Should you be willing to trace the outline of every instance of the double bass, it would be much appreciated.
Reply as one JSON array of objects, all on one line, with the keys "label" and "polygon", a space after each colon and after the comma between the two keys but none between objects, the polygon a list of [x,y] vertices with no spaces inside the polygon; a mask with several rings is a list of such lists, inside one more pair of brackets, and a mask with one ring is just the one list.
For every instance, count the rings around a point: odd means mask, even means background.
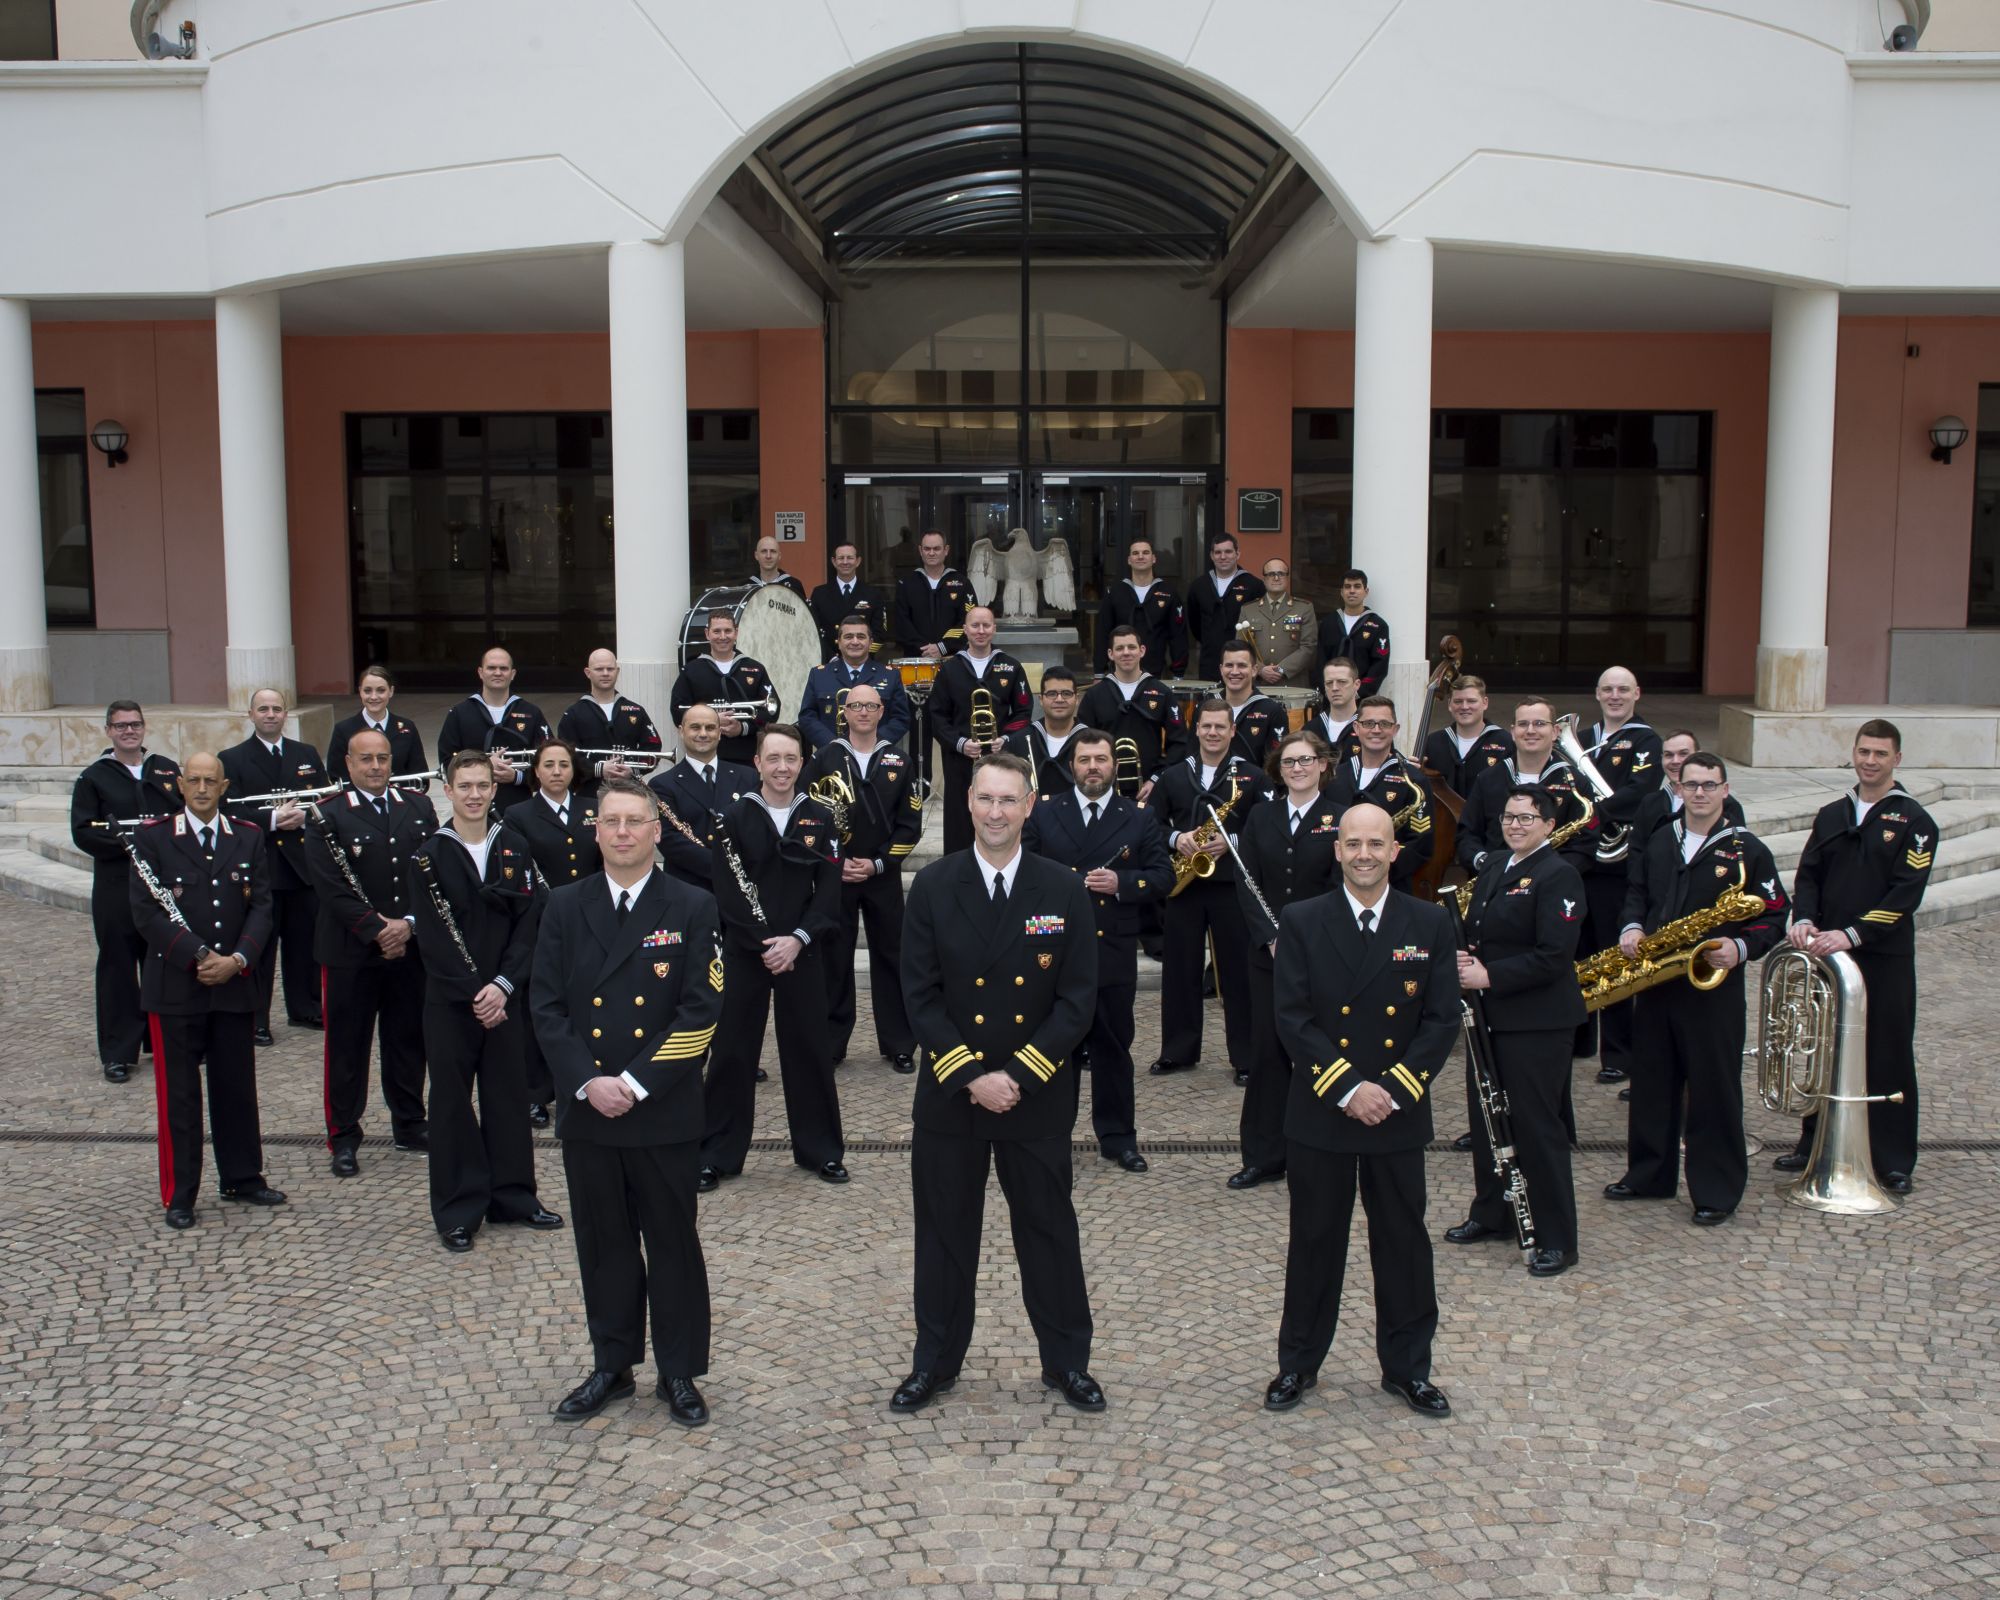
[{"label": "double bass", "polygon": [[1428,740],[1434,707],[1442,699],[1447,699],[1463,669],[1464,645],[1456,635],[1446,633],[1439,642],[1436,662],[1428,679],[1410,748],[1416,752],[1432,791],[1433,840],[1431,858],[1408,884],[1408,891],[1426,900],[1438,901],[1448,875],[1458,871],[1455,860],[1456,826],[1466,800],[1422,756]]}]

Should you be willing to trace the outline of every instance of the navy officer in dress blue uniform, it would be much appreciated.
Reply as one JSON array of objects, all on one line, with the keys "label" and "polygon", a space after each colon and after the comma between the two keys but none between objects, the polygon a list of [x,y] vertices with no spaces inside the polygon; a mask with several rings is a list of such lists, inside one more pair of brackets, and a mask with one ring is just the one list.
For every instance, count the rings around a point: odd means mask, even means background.
[{"label": "navy officer in dress blue uniform", "polygon": [[905,998],[923,1053],[913,1108],[916,1338],[910,1371],[890,1400],[892,1411],[915,1412],[956,1381],[973,1327],[987,1173],[995,1165],[1009,1206],[1024,1298],[1040,1351],[1043,1382],[1080,1410],[1102,1411],[1106,1397],[1088,1370],[1093,1329],[1072,1191],[1071,1135],[1079,1103],[1072,1056],[1089,1027],[1098,972],[1090,892],[1077,873],[1024,851],[1020,837],[1035,799],[1025,761],[1002,751],[976,761],[968,789],[976,843],[920,871],[910,891],[903,956]]},{"label": "navy officer in dress blue uniform", "polygon": [[1267,1409],[1290,1410],[1314,1384],[1336,1330],[1356,1187],[1367,1217],[1382,1386],[1423,1416],[1449,1415],[1448,1398],[1430,1382],[1431,1346],[1438,1319],[1431,1246],[1425,1229],[1425,1150],[1433,1135],[1429,1089],[1458,1035],[1460,1005],[1453,937],[1445,911],[1388,887],[1396,846],[1388,812],[1364,802],[1341,818],[1338,845],[1343,883],[1337,890],[1288,907],[1280,914],[1274,981],[1278,1033],[1294,1065],[1286,1124],[1290,1224],[1278,1375],[1265,1391]]}]

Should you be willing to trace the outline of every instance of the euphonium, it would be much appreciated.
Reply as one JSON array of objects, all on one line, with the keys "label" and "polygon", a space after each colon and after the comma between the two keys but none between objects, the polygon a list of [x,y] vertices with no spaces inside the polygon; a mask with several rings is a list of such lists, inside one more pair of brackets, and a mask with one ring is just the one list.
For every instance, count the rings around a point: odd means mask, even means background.
[{"label": "euphonium", "polygon": [[983,752],[989,753],[998,742],[998,728],[992,692],[982,686],[972,690],[970,701],[970,738],[981,746]]},{"label": "euphonium", "polygon": [[1235,807],[1244,791],[1244,784],[1233,783],[1229,799],[1189,832],[1197,847],[1194,854],[1183,854],[1176,850],[1171,861],[1174,879],[1169,898],[1179,895],[1194,881],[1208,879],[1215,871],[1215,859],[1206,853],[1205,846],[1224,835],[1223,822]]},{"label": "euphonium", "polygon": [[[1581,745],[1576,732],[1579,720],[1572,712],[1558,719],[1556,744],[1563,757],[1589,788],[1595,800],[1601,802],[1613,794],[1612,788]],[[1606,825],[1598,839],[1595,852],[1597,861],[1609,864],[1625,860],[1630,844],[1630,826]]]},{"label": "euphonium", "polygon": [[807,796],[824,804],[832,811],[837,834],[843,845],[852,837],[848,812],[856,798],[854,789],[841,772],[829,772],[815,779],[806,790]]},{"label": "euphonium", "polygon": [[1725,981],[1726,970],[1713,967],[1705,959],[1706,953],[1722,941],[1709,938],[1718,927],[1761,914],[1767,908],[1764,899],[1744,889],[1744,867],[1739,863],[1736,880],[1713,905],[1672,921],[1640,940],[1636,956],[1627,958],[1615,944],[1576,964],[1576,974],[1587,1011],[1595,1011],[1620,1002],[1644,990],[1683,976],[1698,990],[1709,991]]},{"label": "euphonium", "polygon": [[1115,786],[1119,793],[1128,797],[1135,797],[1143,783],[1142,761],[1137,741],[1129,736],[1114,740]]}]

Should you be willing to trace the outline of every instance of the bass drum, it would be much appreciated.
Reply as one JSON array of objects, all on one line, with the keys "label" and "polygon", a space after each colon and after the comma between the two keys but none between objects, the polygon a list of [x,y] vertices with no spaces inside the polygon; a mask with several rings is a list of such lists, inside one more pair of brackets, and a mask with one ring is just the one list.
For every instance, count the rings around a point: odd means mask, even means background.
[{"label": "bass drum", "polygon": [[803,704],[808,676],[820,664],[818,628],[805,601],[782,585],[739,585],[709,589],[700,595],[684,620],[681,638],[681,666],[707,653],[706,628],[710,615],[730,615],[737,625],[736,652],[763,664],[780,699],[780,721],[795,721]]}]

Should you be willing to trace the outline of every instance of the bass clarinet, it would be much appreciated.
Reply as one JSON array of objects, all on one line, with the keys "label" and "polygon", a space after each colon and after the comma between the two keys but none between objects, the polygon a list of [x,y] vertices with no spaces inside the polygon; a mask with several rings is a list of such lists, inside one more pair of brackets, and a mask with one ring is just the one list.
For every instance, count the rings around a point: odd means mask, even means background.
[{"label": "bass clarinet", "polygon": [[[1494,1171],[1513,1217],[1518,1247],[1526,1256],[1536,1248],[1536,1235],[1525,1182],[1513,1144],[1509,1103],[1498,1073],[1492,1037],[1484,1013],[1484,992],[1461,990],[1460,1002],[1467,1063],[1489,1145]],[[1468,949],[1461,897],[1446,894],[1440,898],[1452,921],[1455,946]]]}]

